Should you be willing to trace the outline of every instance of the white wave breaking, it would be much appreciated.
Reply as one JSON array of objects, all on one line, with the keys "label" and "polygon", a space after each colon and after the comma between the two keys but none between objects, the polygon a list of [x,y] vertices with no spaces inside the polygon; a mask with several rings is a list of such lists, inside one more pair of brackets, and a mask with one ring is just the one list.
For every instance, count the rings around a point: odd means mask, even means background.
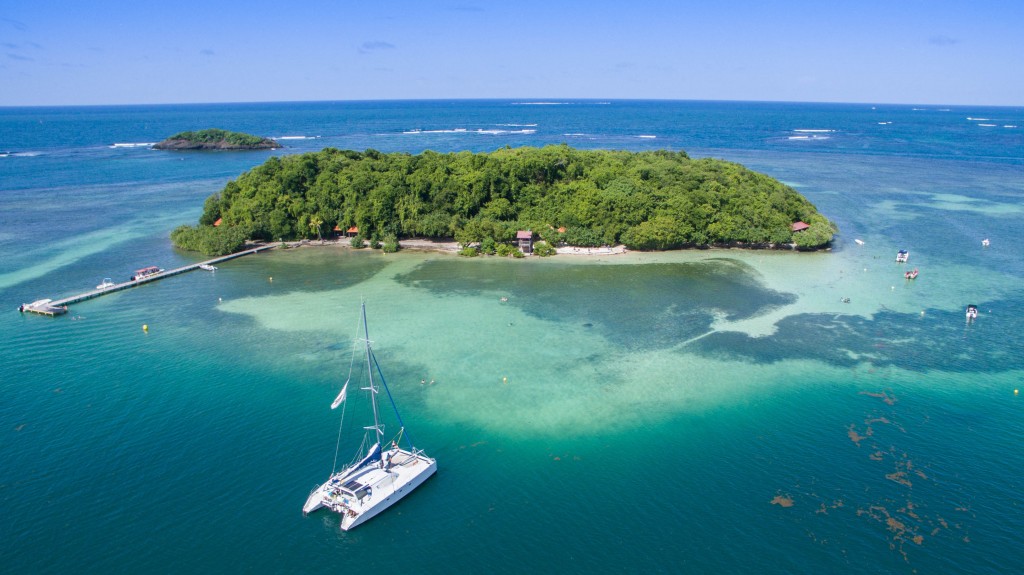
[{"label": "white wave breaking", "polygon": [[434,134],[467,134],[490,135],[525,135],[537,133],[535,129],[508,130],[498,129],[480,129],[453,128],[449,129],[437,129],[431,130],[415,129],[403,131],[403,134],[411,135]]},{"label": "white wave breaking", "polygon": [[610,105],[611,101],[603,101],[591,102],[587,101],[583,102],[550,101],[538,101],[536,102],[511,102],[510,105],[585,105]]},{"label": "white wave breaking", "polygon": [[298,136],[279,136],[271,138],[274,140],[296,140],[317,139],[321,136],[310,136],[300,135]]},{"label": "white wave breaking", "polygon": [[108,147],[113,148],[126,148],[147,147],[155,146],[155,142],[138,142],[136,143],[115,143]]}]

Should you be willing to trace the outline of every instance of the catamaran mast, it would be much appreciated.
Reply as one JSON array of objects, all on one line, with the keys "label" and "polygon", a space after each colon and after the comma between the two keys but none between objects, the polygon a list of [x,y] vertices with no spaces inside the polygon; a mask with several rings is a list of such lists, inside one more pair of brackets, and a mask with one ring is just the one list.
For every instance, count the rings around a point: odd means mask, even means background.
[{"label": "catamaran mast", "polygon": [[371,342],[369,338],[368,331],[365,308],[365,302],[361,302],[361,310],[364,329],[365,344],[368,373],[369,388],[374,419],[374,426],[376,443],[379,445],[383,438],[383,431],[380,424],[377,400],[377,389],[374,384],[373,375],[373,365],[371,347]]}]

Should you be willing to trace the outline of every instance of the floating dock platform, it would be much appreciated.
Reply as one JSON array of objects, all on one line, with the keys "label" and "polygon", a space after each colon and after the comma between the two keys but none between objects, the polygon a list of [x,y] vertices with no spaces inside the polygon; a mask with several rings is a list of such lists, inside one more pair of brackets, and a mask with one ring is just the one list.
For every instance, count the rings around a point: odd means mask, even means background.
[{"label": "floating dock platform", "polygon": [[67,312],[67,306],[101,296],[191,271],[207,266],[211,267],[215,264],[248,255],[275,248],[271,243],[217,258],[164,271],[129,281],[112,285],[101,289],[96,289],[76,295],[56,300],[44,299],[20,306],[19,311],[51,316],[59,315]]}]

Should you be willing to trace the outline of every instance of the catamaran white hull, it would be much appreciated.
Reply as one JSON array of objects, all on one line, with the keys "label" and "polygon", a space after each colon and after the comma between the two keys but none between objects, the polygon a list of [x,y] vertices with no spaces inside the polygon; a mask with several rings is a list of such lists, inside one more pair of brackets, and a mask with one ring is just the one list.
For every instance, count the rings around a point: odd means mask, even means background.
[{"label": "catamaran white hull", "polygon": [[341,515],[342,519],[340,525],[343,530],[348,530],[362,524],[382,512],[418,487],[436,472],[437,467],[436,460],[419,453],[394,448],[384,453],[384,460],[366,464],[362,462],[334,475],[326,482],[312,491],[302,510],[307,514],[325,507]]},{"label": "catamaran white hull", "polygon": [[324,500],[327,495],[327,490],[329,482],[326,482],[316,488],[312,491],[303,507],[303,513],[306,514],[313,512],[325,506]]},{"label": "catamaran white hull", "polygon": [[431,460],[430,464],[417,475],[413,477],[406,483],[398,487],[389,495],[383,496],[380,500],[354,517],[347,513],[342,515],[341,528],[346,531],[356,527],[382,512],[418,487],[436,472],[436,461]]}]

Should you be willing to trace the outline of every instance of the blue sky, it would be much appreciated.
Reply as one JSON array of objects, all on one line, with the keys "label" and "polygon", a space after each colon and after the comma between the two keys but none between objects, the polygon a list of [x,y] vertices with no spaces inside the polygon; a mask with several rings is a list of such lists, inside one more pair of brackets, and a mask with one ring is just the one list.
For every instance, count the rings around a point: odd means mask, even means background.
[{"label": "blue sky", "polygon": [[997,105],[1024,105],[1024,3],[1017,0],[821,0],[807,1],[683,0],[581,1],[385,0],[356,2],[235,0],[123,1],[60,2],[0,0],[0,106],[265,101],[465,98],[629,98]]}]

